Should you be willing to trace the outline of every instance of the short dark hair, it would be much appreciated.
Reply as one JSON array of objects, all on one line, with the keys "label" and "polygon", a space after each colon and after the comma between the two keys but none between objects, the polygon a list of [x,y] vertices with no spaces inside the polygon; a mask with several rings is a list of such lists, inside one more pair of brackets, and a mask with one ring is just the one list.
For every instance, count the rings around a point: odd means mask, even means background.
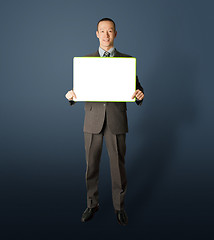
[{"label": "short dark hair", "polygon": [[97,25],[97,29],[98,31],[98,26],[100,22],[104,21],[108,21],[112,22],[114,26],[114,30],[116,31],[116,25],[114,21],[112,19],[108,18],[102,18],[102,19],[98,21]]}]

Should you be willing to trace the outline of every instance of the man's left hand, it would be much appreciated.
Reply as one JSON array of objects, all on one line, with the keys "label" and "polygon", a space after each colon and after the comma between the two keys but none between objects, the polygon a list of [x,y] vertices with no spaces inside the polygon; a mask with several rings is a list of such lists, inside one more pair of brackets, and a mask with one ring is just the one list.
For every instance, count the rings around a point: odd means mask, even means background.
[{"label": "man's left hand", "polygon": [[144,93],[138,89],[137,89],[132,96],[132,99],[136,97],[138,100],[143,100],[144,96]]}]

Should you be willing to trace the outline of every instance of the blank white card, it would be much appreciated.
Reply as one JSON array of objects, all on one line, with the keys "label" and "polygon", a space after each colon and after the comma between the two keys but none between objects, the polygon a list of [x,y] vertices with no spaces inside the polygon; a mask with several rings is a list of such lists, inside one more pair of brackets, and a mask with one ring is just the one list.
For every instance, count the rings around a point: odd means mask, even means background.
[{"label": "blank white card", "polygon": [[73,89],[77,97],[74,101],[85,101],[120,102],[133,102],[136,100],[131,98],[133,94],[136,89],[136,58],[128,57],[130,58],[122,57],[73,57]]}]

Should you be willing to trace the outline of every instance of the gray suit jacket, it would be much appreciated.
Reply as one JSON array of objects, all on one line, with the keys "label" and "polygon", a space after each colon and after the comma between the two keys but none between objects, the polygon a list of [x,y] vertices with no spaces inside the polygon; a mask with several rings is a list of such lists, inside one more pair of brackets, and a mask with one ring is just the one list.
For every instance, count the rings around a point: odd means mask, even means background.
[{"label": "gray suit jacket", "polygon": [[[84,133],[85,132],[96,134],[100,132],[101,131],[106,117],[106,119],[108,126],[113,134],[122,134],[128,132],[127,110],[126,103],[124,102],[86,102],[85,105]],[[116,50],[114,58],[115,57],[131,57],[131,56],[121,53]],[[143,93],[144,91],[138,80],[138,78],[136,75],[136,89],[140,89]],[[100,56],[98,51],[92,54],[86,55],[86,57],[98,57]],[[135,101],[138,105],[142,103],[142,101]],[[70,101],[71,105],[73,104],[73,101]]]}]

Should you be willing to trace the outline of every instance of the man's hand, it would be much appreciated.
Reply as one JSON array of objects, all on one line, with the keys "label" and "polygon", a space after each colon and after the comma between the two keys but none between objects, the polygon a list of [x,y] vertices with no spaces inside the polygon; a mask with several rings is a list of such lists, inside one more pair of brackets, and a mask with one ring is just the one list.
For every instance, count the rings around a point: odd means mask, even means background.
[{"label": "man's hand", "polygon": [[136,97],[138,100],[143,100],[144,96],[144,93],[138,89],[137,89],[132,96],[132,99]]},{"label": "man's hand", "polygon": [[70,102],[71,100],[72,102],[73,98],[77,98],[76,95],[73,90],[69,91],[68,91],[65,96]]}]

